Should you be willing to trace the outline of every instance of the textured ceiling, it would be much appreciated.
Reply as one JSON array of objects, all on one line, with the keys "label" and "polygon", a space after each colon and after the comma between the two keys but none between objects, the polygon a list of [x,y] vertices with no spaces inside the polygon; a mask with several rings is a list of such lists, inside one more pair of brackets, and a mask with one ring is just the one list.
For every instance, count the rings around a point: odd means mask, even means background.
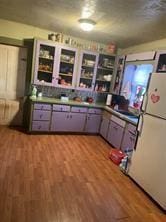
[{"label": "textured ceiling", "polygon": [[[125,48],[129,46],[159,39],[166,38],[166,0],[34,0],[0,0],[0,18],[19,22],[62,33],[91,40],[105,43],[116,42],[119,47]],[[88,17],[95,20],[97,24],[92,32],[89,33],[81,31],[77,20],[83,17]]]}]

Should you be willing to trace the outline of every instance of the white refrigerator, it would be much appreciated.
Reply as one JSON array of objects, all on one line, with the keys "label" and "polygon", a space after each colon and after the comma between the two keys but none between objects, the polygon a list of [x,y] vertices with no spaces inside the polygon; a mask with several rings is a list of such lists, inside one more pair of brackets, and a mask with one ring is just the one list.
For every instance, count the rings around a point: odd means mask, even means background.
[{"label": "white refrigerator", "polygon": [[153,73],[150,78],[147,93],[144,99],[143,104],[143,109],[144,111],[140,118],[138,125],[138,130],[139,134],[136,147],[133,153],[129,170],[129,176],[147,192],[165,211],[166,209],[166,74],[160,73]]}]

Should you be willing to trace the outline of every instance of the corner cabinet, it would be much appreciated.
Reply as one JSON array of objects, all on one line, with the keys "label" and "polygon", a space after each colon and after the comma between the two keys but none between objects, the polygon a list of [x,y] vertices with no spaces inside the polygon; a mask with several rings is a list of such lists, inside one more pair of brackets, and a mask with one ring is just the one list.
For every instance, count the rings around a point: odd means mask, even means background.
[{"label": "corner cabinet", "polygon": [[114,70],[115,56],[111,55],[103,54],[99,54],[97,68],[96,78],[95,85],[95,91],[102,92],[109,92],[110,90],[112,80],[113,70]]},{"label": "corner cabinet", "polygon": [[99,54],[88,51],[81,51],[79,65],[79,72],[78,70],[79,75],[77,81],[77,89],[82,89],[90,91],[94,90],[95,81],[97,66],[98,55]]},{"label": "corner cabinet", "polygon": [[34,61],[35,59],[34,74],[34,84],[41,85],[41,84],[44,85],[52,86],[55,84],[56,76],[56,66],[57,50],[57,46],[52,44],[53,43],[46,43],[45,41],[41,41],[35,40],[35,55]]},{"label": "corner cabinet", "polygon": [[77,53],[77,49],[68,47],[63,45],[49,42],[45,41],[35,40],[35,51],[34,58],[35,62],[34,67],[34,78],[33,83],[38,85],[57,86],[64,88],[74,88],[75,81],[76,75],[76,71]]}]

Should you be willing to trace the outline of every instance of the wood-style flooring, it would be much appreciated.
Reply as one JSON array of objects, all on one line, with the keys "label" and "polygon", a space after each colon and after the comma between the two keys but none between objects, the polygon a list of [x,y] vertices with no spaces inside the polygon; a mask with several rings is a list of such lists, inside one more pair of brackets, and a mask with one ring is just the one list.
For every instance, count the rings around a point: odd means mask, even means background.
[{"label": "wood-style flooring", "polygon": [[116,165],[113,164],[108,158],[108,154],[110,146],[99,136],[73,135],[28,135],[16,129],[10,129],[6,127],[0,127],[0,222],[166,222],[166,216],[135,184],[131,179],[123,174]]}]

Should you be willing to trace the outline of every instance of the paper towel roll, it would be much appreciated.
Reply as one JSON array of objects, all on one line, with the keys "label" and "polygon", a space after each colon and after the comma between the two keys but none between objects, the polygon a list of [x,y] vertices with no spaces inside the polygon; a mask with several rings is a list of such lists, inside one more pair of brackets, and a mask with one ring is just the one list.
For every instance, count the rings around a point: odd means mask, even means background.
[{"label": "paper towel roll", "polygon": [[107,95],[106,105],[111,105],[112,97],[112,95],[110,94]]}]

